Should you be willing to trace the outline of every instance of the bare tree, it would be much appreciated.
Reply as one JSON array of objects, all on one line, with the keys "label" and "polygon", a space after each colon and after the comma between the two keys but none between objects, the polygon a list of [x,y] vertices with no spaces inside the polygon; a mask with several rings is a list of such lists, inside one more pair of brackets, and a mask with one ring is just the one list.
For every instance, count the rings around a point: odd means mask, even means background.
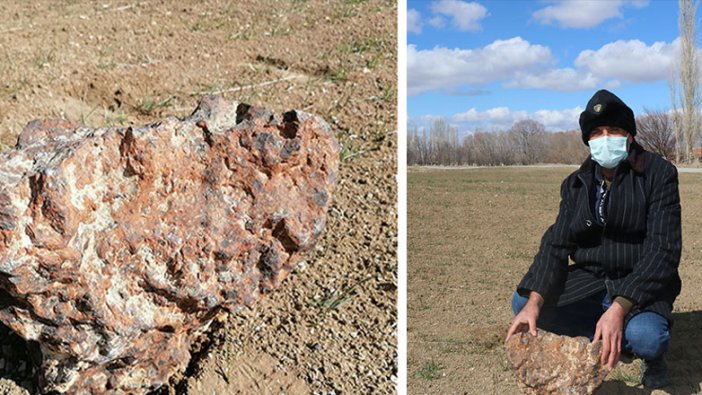
[{"label": "bare tree", "polygon": [[460,163],[460,157],[459,153],[460,147],[458,133],[458,128],[453,125],[449,125],[448,134],[448,143],[450,151],[450,164],[456,165]]},{"label": "bare tree", "polygon": [[526,165],[535,164],[543,161],[542,157],[545,150],[545,137],[546,131],[544,125],[537,121],[530,119],[524,119],[516,122],[508,131],[514,140],[515,147],[519,155],[518,159],[521,163]]},{"label": "bare tree", "polygon": [[570,131],[548,133],[546,152],[544,162],[548,163],[569,164],[581,164],[589,154],[589,150],[582,140],[582,135],[580,130],[572,130]]},{"label": "bare tree", "polygon": [[421,164],[420,142],[419,133],[417,126],[412,128],[408,128],[407,145],[407,165],[416,165]]},{"label": "bare tree", "polygon": [[695,21],[699,0],[679,0],[680,55],[675,78],[669,83],[671,95],[673,114],[673,126],[677,144],[676,161],[691,162],[695,157],[695,146],[699,143],[700,135],[700,106],[702,102],[702,92],[699,79],[699,63],[696,54],[696,28]]},{"label": "bare tree", "polygon": [[490,166],[511,165],[518,163],[517,157],[518,152],[515,148],[514,141],[509,133],[504,131],[484,132],[486,131],[476,131],[464,139],[464,145],[463,150],[472,160],[473,164]]},{"label": "bare tree", "polygon": [[671,99],[671,108],[670,119],[673,132],[673,137],[675,141],[675,150],[674,159],[675,163],[681,163],[682,155],[682,151],[684,153],[682,131],[682,115],[677,106],[677,82],[676,77],[674,77],[669,83],[669,87]]},{"label": "bare tree", "polygon": [[468,135],[463,137],[461,144],[458,149],[459,164],[477,165],[476,159],[474,155],[474,151],[469,143],[472,136]]},{"label": "bare tree", "polygon": [[455,165],[466,164],[482,166],[494,166],[542,163],[579,164],[590,154],[587,146],[582,143],[581,133],[578,129],[565,132],[546,132],[538,122],[530,123],[517,123],[508,130],[496,130],[492,131],[476,130],[464,136],[460,145],[458,141],[458,130],[444,121],[436,122],[429,128],[410,127],[408,131],[407,160],[409,165]]},{"label": "bare tree", "polygon": [[448,126],[443,118],[437,118],[430,128],[429,133],[430,156],[429,157],[430,164],[445,164],[444,162],[448,156]]},{"label": "bare tree", "polygon": [[449,124],[442,118],[437,118],[432,125],[429,130],[428,140],[425,139],[426,147],[425,146],[426,154],[423,160],[426,164],[430,164],[451,165],[458,164],[458,157],[459,145],[458,130],[456,127]]},{"label": "bare tree", "polygon": [[464,144],[465,149],[469,152],[470,156],[476,165],[498,165],[499,163],[497,149],[497,145],[494,138],[491,133],[478,130],[465,137]]},{"label": "bare tree", "polygon": [[414,126],[410,128],[408,127],[407,150],[407,163],[410,165],[426,165],[430,164],[430,157],[433,155],[431,149],[430,139],[426,129],[427,128]]},{"label": "bare tree", "polygon": [[646,150],[656,153],[669,160],[674,160],[676,155],[676,141],[673,129],[673,116],[663,111],[659,110],[654,111],[646,110],[643,114],[636,118],[636,128],[637,132],[636,139]]}]

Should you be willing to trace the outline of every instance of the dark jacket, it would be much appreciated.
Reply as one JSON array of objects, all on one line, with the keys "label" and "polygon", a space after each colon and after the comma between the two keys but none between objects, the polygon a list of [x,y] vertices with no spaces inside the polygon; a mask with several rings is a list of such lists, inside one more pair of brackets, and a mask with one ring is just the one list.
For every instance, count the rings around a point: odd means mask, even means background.
[{"label": "dark jacket", "polygon": [[681,210],[678,187],[677,168],[657,155],[644,151],[638,143],[632,142],[627,160],[617,167],[610,189],[606,226],[599,225],[595,219],[591,192],[595,189],[594,180],[595,162],[588,158],[579,169],[567,177],[561,185],[561,203],[556,221],[545,233],[534,261],[518,287],[518,292],[525,296],[531,289],[539,292],[549,304],[565,305],[606,289],[611,297],[622,296],[634,301],[633,314],[642,310],[654,311],[670,319],[673,302],[680,292],[681,282],[678,272],[681,250]]}]

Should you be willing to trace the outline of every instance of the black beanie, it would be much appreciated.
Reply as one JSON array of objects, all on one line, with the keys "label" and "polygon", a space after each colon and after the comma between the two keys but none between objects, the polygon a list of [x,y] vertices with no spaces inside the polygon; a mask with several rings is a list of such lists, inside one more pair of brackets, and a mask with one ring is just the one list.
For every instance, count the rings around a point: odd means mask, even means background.
[{"label": "black beanie", "polygon": [[633,111],[618,97],[612,93],[606,90],[598,90],[588,102],[586,108],[580,115],[579,122],[582,134],[583,142],[588,146],[589,137],[590,133],[596,128],[602,126],[612,126],[621,128],[629,132],[632,136],[636,136],[636,126]]}]

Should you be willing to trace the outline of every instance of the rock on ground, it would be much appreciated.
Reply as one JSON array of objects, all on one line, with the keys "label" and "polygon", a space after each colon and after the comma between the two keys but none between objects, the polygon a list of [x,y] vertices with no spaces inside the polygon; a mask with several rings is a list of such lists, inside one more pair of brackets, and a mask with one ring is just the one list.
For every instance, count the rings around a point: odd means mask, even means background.
[{"label": "rock on ground", "polygon": [[19,386],[13,381],[8,379],[2,378],[0,381],[0,394],[5,395],[29,395],[30,393],[25,389]]},{"label": "rock on ground", "polygon": [[523,393],[531,395],[552,394],[576,395],[591,394],[601,385],[608,372],[607,366],[599,362],[601,341],[593,344],[586,337],[575,337],[561,336],[545,331],[539,330],[536,337],[526,332],[513,335],[506,344],[508,357],[515,371],[518,384]]},{"label": "rock on ground", "polygon": [[223,311],[234,312],[276,287],[321,235],[332,196],[338,164],[339,148],[328,125],[318,117],[293,110],[282,114],[215,97],[204,98],[194,113],[183,121],[173,117],[142,127],[91,129],[62,120],[33,121],[22,132],[14,149],[0,156],[0,320],[23,338],[38,343],[43,358],[38,372],[40,390],[67,393],[142,393],[164,384],[172,374],[187,367],[191,342]]}]

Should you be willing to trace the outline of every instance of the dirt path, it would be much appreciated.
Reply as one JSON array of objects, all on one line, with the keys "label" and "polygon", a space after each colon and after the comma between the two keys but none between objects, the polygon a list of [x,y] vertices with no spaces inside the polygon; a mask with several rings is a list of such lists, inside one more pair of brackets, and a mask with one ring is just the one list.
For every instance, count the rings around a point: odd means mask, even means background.
[{"label": "dirt path", "polygon": [[[197,1],[48,1],[0,2],[0,144],[10,147],[23,126],[33,118],[61,117],[93,126],[144,124],[169,115],[184,116],[193,110],[200,97],[211,93],[280,111],[293,108],[322,115],[332,126],[344,148],[337,192],[324,239],[309,259],[280,288],[252,308],[223,322],[210,336],[215,346],[203,349],[186,374],[158,393],[210,394],[215,393],[394,393],[397,372],[396,349],[397,240],[396,201],[396,2],[379,0]],[[31,389],[31,380],[23,382],[20,373],[30,371],[14,369],[10,377]]]}]

